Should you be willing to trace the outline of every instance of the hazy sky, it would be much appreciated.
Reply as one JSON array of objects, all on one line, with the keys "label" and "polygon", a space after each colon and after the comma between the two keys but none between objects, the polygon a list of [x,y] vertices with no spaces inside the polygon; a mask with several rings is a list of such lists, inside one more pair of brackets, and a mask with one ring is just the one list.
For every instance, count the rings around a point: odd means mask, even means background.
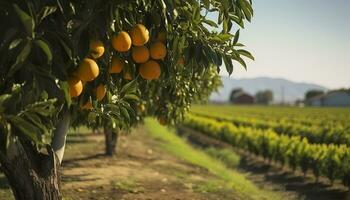
[{"label": "hazy sky", "polygon": [[256,77],[260,76],[279,77],[301,82],[317,83],[330,88],[346,87],[350,87],[350,0],[253,0],[253,7],[255,12],[253,20],[251,24],[247,24],[245,29],[241,33],[240,41],[244,43],[249,51],[255,56],[256,60],[252,62],[248,62],[248,70],[246,71],[237,65],[232,76],[236,78]]}]

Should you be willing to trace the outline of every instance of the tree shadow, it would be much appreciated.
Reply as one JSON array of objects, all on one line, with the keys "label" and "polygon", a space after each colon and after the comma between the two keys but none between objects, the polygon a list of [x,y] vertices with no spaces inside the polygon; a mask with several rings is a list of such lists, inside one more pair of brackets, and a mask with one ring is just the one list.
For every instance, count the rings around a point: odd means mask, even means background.
[{"label": "tree shadow", "polygon": [[98,153],[98,154],[86,156],[84,157],[73,158],[71,159],[63,160],[62,165],[64,167],[77,167],[82,166],[77,162],[81,161],[85,161],[88,160],[95,159],[103,157],[109,158],[110,157],[103,153]]},{"label": "tree shadow", "polygon": [[95,181],[100,179],[98,178],[87,178],[86,176],[90,175],[87,173],[83,174],[75,175],[62,175],[61,179],[63,183],[64,182],[78,182],[91,181]]},{"label": "tree shadow", "polygon": [[240,170],[251,173],[254,182],[254,175],[257,174],[263,175],[264,181],[284,186],[285,191],[291,191],[297,193],[302,198],[306,200],[349,200],[350,196],[349,192],[345,187],[337,185],[332,186],[324,180],[316,183],[314,179],[308,176],[305,177],[291,171],[287,170],[274,166],[268,164],[260,160],[252,158],[242,157],[238,167]]}]

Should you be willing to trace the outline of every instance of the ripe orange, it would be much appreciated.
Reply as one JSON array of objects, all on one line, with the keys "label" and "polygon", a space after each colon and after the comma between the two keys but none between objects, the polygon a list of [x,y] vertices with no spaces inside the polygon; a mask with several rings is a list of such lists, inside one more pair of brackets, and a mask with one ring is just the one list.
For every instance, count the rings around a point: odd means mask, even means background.
[{"label": "ripe orange", "polygon": [[115,56],[112,59],[111,68],[109,69],[109,73],[120,73],[122,70],[124,66],[124,61],[121,60]]},{"label": "ripe orange", "polygon": [[123,74],[123,78],[126,80],[132,80],[132,74],[131,76],[130,72],[126,72]]},{"label": "ripe orange", "polygon": [[84,104],[81,108],[84,110],[92,110],[93,108],[92,102],[90,100]]},{"label": "ripe orange", "polygon": [[103,43],[99,40],[91,40],[89,46],[91,56],[95,59],[100,58],[104,53],[105,49]]},{"label": "ripe orange", "polygon": [[156,41],[165,43],[166,41],[166,36],[167,36],[166,32],[162,32],[164,31],[160,32],[159,32],[156,38]]},{"label": "ripe orange", "polygon": [[147,28],[143,25],[141,24],[137,24],[131,29],[130,34],[132,42],[133,45],[137,46],[141,46],[147,43],[149,39],[149,32]]},{"label": "ripe orange", "polygon": [[75,97],[79,96],[82,92],[83,88],[83,85],[81,80],[75,77],[71,77],[71,78],[67,80],[69,87],[69,92],[71,97]]},{"label": "ripe orange", "polygon": [[99,74],[99,68],[97,64],[94,60],[87,58],[85,58],[80,64],[76,72],[76,75],[81,79],[79,80],[86,81],[91,81],[95,79]]},{"label": "ripe orange", "polygon": [[133,47],[132,50],[132,56],[133,60],[137,63],[143,63],[147,61],[147,59],[148,61],[150,56],[148,48],[144,46],[140,46],[138,47]]},{"label": "ripe orange", "polygon": [[139,69],[139,73],[143,79],[150,80],[158,79],[161,73],[161,69],[159,64],[155,61],[154,60],[150,60],[145,63],[141,64]]},{"label": "ripe orange", "polygon": [[165,58],[166,54],[167,54],[166,47],[162,42],[157,42],[153,44],[152,44],[150,48],[150,53],[152,58],[155,59],[161,59]]},{"label": "ripe orange", "polygon": [[124,31],[122,31],[117,34],[118,35],[113,35],[112,38],[112,45],[115,50],[119,52],[124,52],[128,51],[131,47],[131,39],[128,33]]},{"label": "ripe orange", "polygon": [[100,84],[96,89],[96,96],[98,100],[99,101],[100,101],[104,98],[106,93],[106,89],[104,85],[102,84]]}]

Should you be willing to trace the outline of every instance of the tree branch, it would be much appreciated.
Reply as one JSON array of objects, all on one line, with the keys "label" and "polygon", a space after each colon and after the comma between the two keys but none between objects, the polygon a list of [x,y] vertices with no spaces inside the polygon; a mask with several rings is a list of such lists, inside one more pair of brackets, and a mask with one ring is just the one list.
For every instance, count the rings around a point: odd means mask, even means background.
[{"label": "tree branch", "polygon": [[59,163],[62,163],[63,158],[65,149],[66,140],[66,136],[69,128],[71,116],[69,109],[67,109],[64,113],[61,119],[58,123],[55,130],[54,131],[54,135],[53,137],[51,147],[52,145],[53,150],[57,156],[59,160]]}]

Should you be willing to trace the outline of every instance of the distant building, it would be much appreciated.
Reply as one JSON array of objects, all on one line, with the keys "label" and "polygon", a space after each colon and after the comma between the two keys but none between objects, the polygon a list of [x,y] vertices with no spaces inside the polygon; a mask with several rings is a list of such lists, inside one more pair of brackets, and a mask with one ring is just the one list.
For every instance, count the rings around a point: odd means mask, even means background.
[{"label": "distant building", "polygon": [[323,94],[319,95],[318,95],[310,98],[306,100],[305,101],[305,105],[312,106],[323,106],[323,99],[325,95]]},{"label": "distant building", "polygon": [[255,98],[251,95],[242,91],[235,93],[231,98],[231,102],[235,104],[253,104],[255,100]]},{"label": "distant building", "polygon": [[350,106],[350,90],[337,90],[335,91],[331,91],[326,94],[313,97],[305,101],[305,104],[309,106],[326,106],[343,107]]}]

